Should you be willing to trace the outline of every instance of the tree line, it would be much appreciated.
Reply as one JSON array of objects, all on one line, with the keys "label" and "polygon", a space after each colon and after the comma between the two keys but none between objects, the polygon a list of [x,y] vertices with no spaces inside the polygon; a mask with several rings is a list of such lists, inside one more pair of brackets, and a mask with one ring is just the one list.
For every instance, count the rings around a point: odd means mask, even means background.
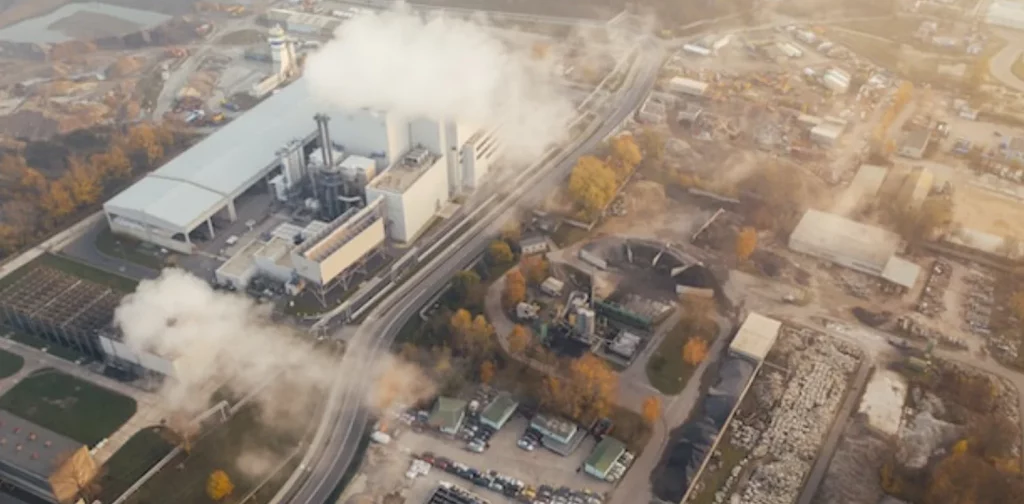
[{"label": "tree line", "polygon": [[0,238],[0,258],[5,258],[35,243],[81,217],[81,213],[92,209],[105,198],[121,189],[138,175],[158,166],[170,153],[186,144],[188,139],[165,127],[142,123],[89,136],[89,141],[82,141],[83,133],[76,133],[42,144],[56,147],[46,148],[36,144],[29,144],[16,151],[3,153],[0,159]]},{"label": "tree line", "polygon": [[632,134],[622,134],[612,139],[607,146],[607,154],[590,155],[579,158],[570,175],[568,187],[568,194],[577,208],[575,217],[588,221],[595,219],[612,201],[619,187],[632,174],[644,158]]}]

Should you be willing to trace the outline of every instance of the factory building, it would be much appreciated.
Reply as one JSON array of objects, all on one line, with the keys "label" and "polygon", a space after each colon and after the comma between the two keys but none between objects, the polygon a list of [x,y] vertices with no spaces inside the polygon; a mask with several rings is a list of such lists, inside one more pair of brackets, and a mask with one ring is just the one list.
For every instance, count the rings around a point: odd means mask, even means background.
[{"label": "factory building", "polygon": [[445,158],[422,148],[413,148],[404,157],[371,182],[366,189],[367,200],[383,199],[386,213],[388,236],[399,243],[409,243],[415,239],[447,201],[449,197],[448,172]]},{"label": "factory building", "polygon": [[100,345],[105,355],[105,360],[108,365],[126,372],[134,376],[148,376],[160,378],[164,377],[173,378],[178,375],[175,360],[159,355],[155,348],[147,351],[134,348],[124,342],[122,333],[114,327],[110,327],[105,331],[100,333],[99,337]]},{"label": "factory building", "polygon": [[0,426],[4,431],[0,448],[0,475],[4,482],[48,503],[73,502],[79,497],[79,492],[97,476],[99,468],[86,446],[5,411],[0,410]]},{"label": "factory building", "polygon": [[668,87],[671,92],[690,96],[699,97],[704,96],[709,86],[707,83],[691,79],[680,77],[674,77],[669,82]]},{"label": "factory building", "polygon": [[309,284],[321,297],[338,285],[348,287],[348,281],[385,242],[383,200],[377,199],[362,207],[352,207],[330,222],[314,220],[303,228],[291,223],[281,224],[270,233],[245,245],[215,272],[217,283],[243,289],[256,275],[262,275],[298,288],[299,284]]},{"label": "factory building", "polygon": [[220,230],[238,220],[238,206],[252,196],[270,194],[281,203],[306,205],[318,221],[331,222],[350,209],[383,196],[390,236],[402,242],[410,241],[452,195],[479,187],[502,150],[493,131],[482,131],[451,121],[405,120],[392,113],[366,109],[339,110],[319,104],[304,80],[300,78],[106,202],[103,208],[111,231],[181,253],[190,254],[197,250],[197,243],[215,237]]},{"label": "factory building", "polygon": [[463,147],[461,153],[461,166],[452,173],[457,173],[461,171],[460,180],[456,182],[450,180],[448,184],[471,190],[479,187],[490,171],[492,165],[503,153],[502,145],[498,140],[495,131],[485,131],[481,130],[470,138]]},{"label": "factory building", "polygon": [[756,313],[750,313],[746,318],[727,349],[731,356],[746,358],[757,364],[761,363],[765,359],[775,343],[781,330],[781,322]]},{"label": "factory building", "polygon": [[920,274],[920,266],[896,256],[902,240],[897,234],[887,230],[853,221],[842,216],[811,209],[806,212],[790,236],[789,247],[794,251],[806,254],[873,276],[881,278],[896,286],[906,289],[912,288]]}]

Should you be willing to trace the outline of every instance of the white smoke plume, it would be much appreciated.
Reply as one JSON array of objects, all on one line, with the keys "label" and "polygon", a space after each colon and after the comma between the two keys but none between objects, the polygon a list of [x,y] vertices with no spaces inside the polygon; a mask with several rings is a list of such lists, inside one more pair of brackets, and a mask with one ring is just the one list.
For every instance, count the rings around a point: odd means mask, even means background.
[{"label": "white smoke plume", "polygon": [[510,160],[526,161],[542,153],[547,145],[558,142],[565,137],[567,122],[576,114],[571,101],[556,83],[549,62],[531,60],[529,47],[518,51],[507,46],[481,23],[441,16],[423,18],[399,6],[394,10],[358,16],[344,23],[335,31],[333,39],[307,58],[304,76],[316,97],[344,109],[366,108],[390,111],[406,118],[453,119],[476,126],[489,127],[501,126],[500,137]]},{"label": "white smoke plume", "polygon": [[[314,350],[303,336],[270,320],[268,309],[239,294],[215,291],[203,280],[179,269],[166,269],[157,279],[142,281],[135,292],[125,298],[115,312],[115,321],[123,332],[125,344],[135,349],[173,360],[176,377],[165,381],[162,394],[169,410],[192,417],[210,406],[214,393],[225,387],[239,398],[259,389],[254,399],[261,408],[263,418],[283,427],[304,425],[339,370],[350,368],[348,355],[343,363],[326,353]],[[389,357],[375,364],[377,376],[387,377],[385,389],[389,400],[415,400],[434,389],[416,367]],[[370,394],[366,406],[373,408],[381,397]],[[356,350],[352,352],[360,360],[364,352]]]}]

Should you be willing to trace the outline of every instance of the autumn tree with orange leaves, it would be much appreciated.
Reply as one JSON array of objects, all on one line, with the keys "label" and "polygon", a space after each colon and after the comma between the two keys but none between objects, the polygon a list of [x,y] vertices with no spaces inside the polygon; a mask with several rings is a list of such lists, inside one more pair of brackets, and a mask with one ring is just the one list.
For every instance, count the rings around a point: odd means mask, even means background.
[{"label": "autumn tree with orange leaves", "polygon": [[496,371],[496,367],[493,361],[489,360],[485,360],[480,366],[479,371],[479,378],[480,382],[485,384],[489,384],[494,377]]},{"label": "autumn tree with orange leaves", "polygon": [[582,423],[587,424],[610,413],[617,401],[618,387],[618,375],[602,360],[592,354],[588,353],[571,362],[565,374],[561,377],[551,376],[546,377],[541,396],[541,403],[545,408]]},{"label": "autumn tree with orange leaves", "polygon": [[529,346],[531,339],[529,331],[521,325],[516,324],[508,336],[508,348],[509,352],[515,355],[522,354]]},{"label": "autumn tree with orange leaves", "polygon": [[502,296],[503,307],[507,310],[511,309],[519,303],[525,301],[527,288],[526,284],[526,280],[521,272],[517,269],[513,269],[505,275],[505,287]]},{"label": "autumn tree with orange leaves", "polygon": [[661,414],[661,399],[657,396],[649,396],[643,401],[641,415],[649,425],[655,423]]},{"label": "autumn tree with orange leaves", "polygon": [[460,309],[450,318],[450,325],[453,335],[453,348],[457,350],[464,355],[476,361],[482,361],[488,359],[494,351],[494,328],[483,315],[478,315],[474,318],[466,309]]},{"label": "autumn tree with orange leaves", "polygon": [[745,227],[737,234],[735,246],[735,252],[738,259],[744,261],[748,259],[752,255],[756,248],[757,242],[757,233],[755,229],[751,227]]},{"label": "autumn tree with orange leaves", "polygon": [[527,284],[536,286],[541,284],[549,275],[550,269],[549,263],[540,255],[524,257],[520,264],[520,269],[526,280]]},{"label": "autumn tree with orange leaves", "polygon": [[697,366],[707,357],[708,351],[708,346],[707,341],[699,337],[690,337],[683,347],[682,356],[683,361],[691,366]]}]

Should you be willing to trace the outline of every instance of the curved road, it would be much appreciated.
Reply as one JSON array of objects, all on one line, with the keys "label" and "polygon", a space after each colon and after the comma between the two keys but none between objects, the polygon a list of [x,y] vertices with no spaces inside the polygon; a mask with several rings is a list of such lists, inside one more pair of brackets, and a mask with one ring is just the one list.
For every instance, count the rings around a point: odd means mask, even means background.
[{"label": "curved road", "polygon": [[314,438],[306,458],[277,502],[320,504],[327,501],[351,463],[370,414],[361,404],[363,395],[369,384],[370,367],[379,354],[387,351],[402,325],[448,281],[452,274],[468,265],[485,247],[506,219],[512,207],[538,199],[544,192],[530,193],[531,187],[550,187],[560,183],[580,156],[588,152],[615,130],[642,102],[653,87],[661,61],[662,51],[653,41],[646,41],[640,53],[634,81],[626,83],[615,107],[592,133],[569,151],[559,155],[554,169],[542,170],[533,176],[476,223],[433,261],[403,285],[370,315],[353,336],[340,366],[338,378],[325,406],[325,420]]}]

